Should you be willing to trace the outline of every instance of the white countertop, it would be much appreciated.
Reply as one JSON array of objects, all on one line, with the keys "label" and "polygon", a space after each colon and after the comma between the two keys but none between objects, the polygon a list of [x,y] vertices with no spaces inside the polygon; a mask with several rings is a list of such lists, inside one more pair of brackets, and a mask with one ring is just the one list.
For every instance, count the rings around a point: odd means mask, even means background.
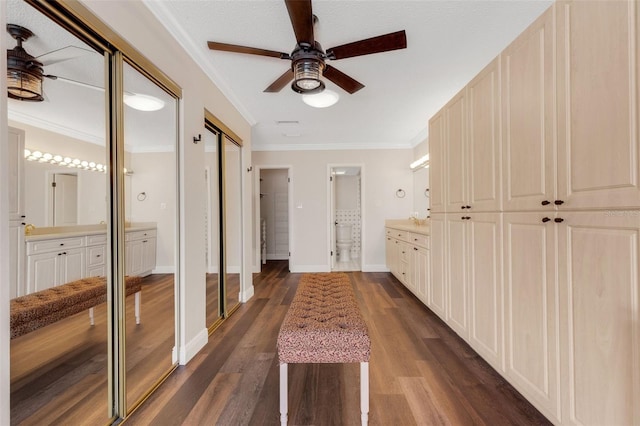
[{"label": "white countertop", "polygon": [[[49,227],[35,228],[30,235],[25,235],[25,242],[46,240],[50,239],[67,238],[104,234],[106,233],[106,224],[100,224],[98,225],[83,225],[60,227]],[[141,222],[139,223],[131,223],[125,226],[125,232],[129,232],[156,229],[158,225],[154,222]]]}]

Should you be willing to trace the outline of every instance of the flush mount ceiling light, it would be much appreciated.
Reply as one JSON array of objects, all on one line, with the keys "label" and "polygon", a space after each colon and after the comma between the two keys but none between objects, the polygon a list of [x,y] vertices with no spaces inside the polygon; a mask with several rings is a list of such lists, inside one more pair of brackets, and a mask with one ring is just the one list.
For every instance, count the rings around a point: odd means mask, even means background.
[{"label": "flush mount ceiling light", "polygon": [[156,111],[164,108],[165,102],[153,96],[135,93],[124,93],[124,103],[130,107],[142,111]]},{"label": "flush mount ceiling light", "polygon": [[12,49],[7,49],[7,86],[9,98],[25,101],[33,101],[37,102],[45,100],[42,94],[43,65],[32,56],[26,52],[22,46],[22,42],[34,35],[31,31],[23,27],[12,24],[7,24],[6,29],[9,34],[17,41],[17,45]]},{"label": "flush mount ceiling light", "polygon": [[317,108],[325,108],[333,105],[338,102],[339,98],[338,93],[327,89],[319,93],[311,94],[303,94],[302,97],[303,102],[308,105]]}]

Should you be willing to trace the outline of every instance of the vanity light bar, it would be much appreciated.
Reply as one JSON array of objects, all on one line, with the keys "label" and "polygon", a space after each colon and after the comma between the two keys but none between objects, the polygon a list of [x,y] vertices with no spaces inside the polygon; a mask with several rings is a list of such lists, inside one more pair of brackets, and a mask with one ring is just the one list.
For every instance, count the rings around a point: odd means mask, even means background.
[{"label": "vanity light bar", "polygon": [[38,151],[32,151],[28,149],[24,149],[24,158],[29,161],[34,161],[42,163],[47,163],[55,165],[64,166],[71,168],[76,168],[84,170],[95,171],[105,173],[107,170],[107,166],[102,164],[78,159],[77,158],[73,159],[69,157],[62,157],[64,156]]}]

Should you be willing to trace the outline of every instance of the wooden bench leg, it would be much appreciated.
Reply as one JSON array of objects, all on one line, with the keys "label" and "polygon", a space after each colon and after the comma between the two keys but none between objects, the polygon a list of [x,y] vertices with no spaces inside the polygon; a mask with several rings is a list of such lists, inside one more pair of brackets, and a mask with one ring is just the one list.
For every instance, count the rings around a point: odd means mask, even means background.
[{"label": "wooden bench leg", "polygon": [[361,387],[360,391],[361,405],[361,420],[362,426],[366,426],[368,423],[369,401],[369,362],[360,362],[360,381]]},{"label": "wooden bench leg", "polygon": [[135,312],[136,324],[140,324],[140,310],[141,292],[139,291],[137,292],[136,292],[134,296],[135,298]]},{"label": "wooden bench leg", "polygon": [[287,374],[288,368],[288,364],[284,363],[280,365],[279,393],[280,403],[280,418],[282,426],[286,426],[288,422],[288,379]]},{"label": "wooden bench leg", "polygon": [[95,325],[94,316],[94,308],[92,307],[90,308],[89,309],[89,313],[90,325],[93,326]]}]

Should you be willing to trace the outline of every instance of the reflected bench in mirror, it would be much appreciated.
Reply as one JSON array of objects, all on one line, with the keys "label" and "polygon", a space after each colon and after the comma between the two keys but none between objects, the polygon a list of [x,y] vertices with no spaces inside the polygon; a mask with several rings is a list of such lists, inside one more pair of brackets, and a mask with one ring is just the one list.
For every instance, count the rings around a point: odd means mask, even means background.
[{"label": "reflected bench in mirror", "polygon": [[[93,308],[107,301],[106,279],[102,277],[93,277],[78,280],[16,298],[11,300],[10,319],[11,339],[21,336],[88,309],[90,310],[90,322],[93,326]],[[136,323],[140,324],[140,298],[143,280],[139,277],[134,276],[126,278],[126,295],[135,294],[135,311]]]}]

